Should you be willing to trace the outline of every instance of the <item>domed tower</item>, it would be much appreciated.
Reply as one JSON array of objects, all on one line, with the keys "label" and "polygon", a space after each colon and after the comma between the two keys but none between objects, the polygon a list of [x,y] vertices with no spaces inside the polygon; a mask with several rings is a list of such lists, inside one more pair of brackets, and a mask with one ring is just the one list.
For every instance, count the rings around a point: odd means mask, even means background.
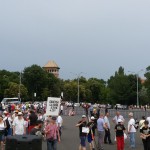
[{"label": "domed tower", "polygon": [[45,64],[43,68],[46,72],[54,74],[54,76],[58,78],[59,76],[59,69],[60,69],[56,63],[54,62],[56,61],[50,61],[46,64]]}]

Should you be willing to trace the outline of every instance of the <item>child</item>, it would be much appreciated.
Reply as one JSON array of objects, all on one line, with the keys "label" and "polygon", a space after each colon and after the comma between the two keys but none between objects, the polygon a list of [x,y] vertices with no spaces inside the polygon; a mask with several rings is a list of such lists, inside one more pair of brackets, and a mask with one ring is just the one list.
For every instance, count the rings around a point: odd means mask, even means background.
[{"label": "child", "polygon": [[117,146],[117,150],[124,150],[124,134],[125,128],[123,124],[121,123],[124,122],[120,119],[118,119],[118,123],[115,127],[116,136]]}]

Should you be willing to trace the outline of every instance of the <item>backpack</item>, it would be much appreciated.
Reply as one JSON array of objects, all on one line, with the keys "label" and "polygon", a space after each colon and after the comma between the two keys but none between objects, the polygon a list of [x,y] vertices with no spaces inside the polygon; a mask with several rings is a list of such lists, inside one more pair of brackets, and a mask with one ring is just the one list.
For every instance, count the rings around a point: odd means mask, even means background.
[{"label": "backpack", "polygon": [[5,121],[6,125],[6,129],[8,130],[10,128],[10,124],[8,120],[8,117]]}]

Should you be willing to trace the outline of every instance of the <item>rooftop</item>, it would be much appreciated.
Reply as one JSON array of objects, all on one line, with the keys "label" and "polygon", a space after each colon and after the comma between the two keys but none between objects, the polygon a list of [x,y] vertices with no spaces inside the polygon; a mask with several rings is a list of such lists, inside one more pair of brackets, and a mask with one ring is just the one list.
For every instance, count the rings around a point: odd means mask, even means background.
[{"label": "rooftop", "polygon": [[44,68],[50,68],[48,67],[53,68],[59,68],[57,64],[56,65],[55,61],[51,60],[53,61],[48,61],[48,63],[44,65]]}]

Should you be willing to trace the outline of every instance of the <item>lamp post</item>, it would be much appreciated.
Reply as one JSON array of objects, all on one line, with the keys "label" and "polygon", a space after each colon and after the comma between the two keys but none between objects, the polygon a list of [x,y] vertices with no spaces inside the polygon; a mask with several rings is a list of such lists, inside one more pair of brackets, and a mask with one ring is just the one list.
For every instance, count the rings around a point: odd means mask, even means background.
[{"label": "lamp post", "polygon": [[80,72],[79,74],[72,73],[71,71],[71,73],[76,75],[77,77],[77,103],[81,102],[80,101],[80,87],[79,89],[80,85],[79,83],[80,75],[84,72]]},{"label": "lamp post", "polygon": [[19,81],[19,89],[18,98],[21,102],[21,76],[22,72],[20,72]]},{"label": "lamp post", "polygon": [[133,72],[129,71],[127,72],[130,72],[136,75],[137,83],[137,108],[139,108],[139,79],[138,81],[139,77],[139,73],[144,70],[142,68],[141,70],[137,72]]}]

